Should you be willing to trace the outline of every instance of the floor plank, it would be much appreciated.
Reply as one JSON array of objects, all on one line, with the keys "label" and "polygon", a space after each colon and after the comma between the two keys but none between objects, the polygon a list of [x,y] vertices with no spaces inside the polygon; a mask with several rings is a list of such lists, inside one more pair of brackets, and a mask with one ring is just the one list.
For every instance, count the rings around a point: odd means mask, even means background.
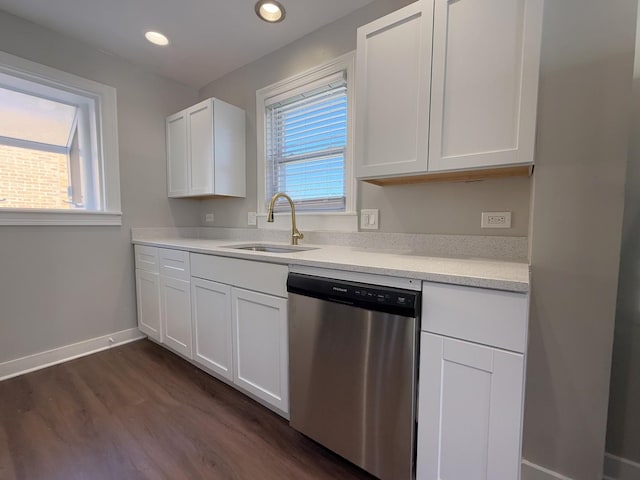
[{"label": "floor plank", "polygon": [[2,428],[0,428],[0,479],[16,478],[17,476],[13,465],[13,461],[9,453],[8,441],[5,430]]},{"label": "floor plank", "polygon": [[12,379],[0,383],[0,480],[147,479],[277,480],[354,479],[374,478],[290,428],[285,420],[227,385],[218,381],[177,356],[149,341],[143,340]]}]

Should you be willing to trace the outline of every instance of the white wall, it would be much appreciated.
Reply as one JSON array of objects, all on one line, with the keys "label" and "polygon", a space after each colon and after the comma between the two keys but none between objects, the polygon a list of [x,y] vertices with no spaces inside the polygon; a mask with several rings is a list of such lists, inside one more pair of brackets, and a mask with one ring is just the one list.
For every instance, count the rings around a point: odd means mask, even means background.
[{"label": "white wall", "polygon": [[610,367],[621,234],[637,0],[547,0],[544,15],[536,167],[534,179],[531,244],[532,290],[524,440],[524,455],[528,460],[578,480],[594,480],[602,478]]},{"label": "white wall", "polygon": [[123,227],[20,227],[0,226],[0,363],[9,360],[132,327],[136,325],[134,272],[130,230],[131,226],[195,226],[198,221],[198,203],[190,200],[168,200],[166,196],[166,174],[164,117],[197,101],[195,90],[146,72],[131,64],[26,21],[0,11],[0,49],[15,55],[115,87],[118,99],[118,124]]},{"label": "white wall", "polygon": [[[515,178],[465,183],[430,184],[382,187],[360,183],[357,204],[358,208],[376,208],[380,210],[380,232],[501,235],[526,236],[529,222],[529,206],[530,178]],[[356,48],[356,31],[358,27],[412,2],[412,0],[377,0],[371,4],[205,86],[200,92],[201,99],[214,96],[245,109],[247,114],[247,199],[218,199],[203,201],[200,209],[202,221],[205,213],[214,212],[216,220],[213,226],[236,227],[247,227],[247,212],[257,210],[256,189],[256,90],[333,59]],[[480,230],[480,219],[482,210],[497,211],[512,211],[513,228],[509,230]],[[212,226],[203,222],[202,226]]]}]

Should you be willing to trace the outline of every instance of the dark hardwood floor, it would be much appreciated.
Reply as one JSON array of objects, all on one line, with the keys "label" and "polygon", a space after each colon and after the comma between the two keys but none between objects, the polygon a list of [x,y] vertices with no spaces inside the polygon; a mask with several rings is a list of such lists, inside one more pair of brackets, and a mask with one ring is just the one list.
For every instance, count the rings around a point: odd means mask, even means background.
[{"label": "dark hardwood floor", "polygon": [[149,479],[258,479],[262,480],[307,479],[373,479],[369,475],[290,428],[284,419],[152,342],[143,340],[5,381],[0,383],[0,480]]}]

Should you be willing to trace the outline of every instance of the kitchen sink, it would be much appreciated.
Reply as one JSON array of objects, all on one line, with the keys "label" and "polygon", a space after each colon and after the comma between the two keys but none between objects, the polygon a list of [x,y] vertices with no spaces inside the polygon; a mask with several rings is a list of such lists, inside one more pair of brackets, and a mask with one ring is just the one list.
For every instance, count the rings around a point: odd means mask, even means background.
[{"label": "kitchen sink", "polygon": [[264,244],[250,244],[248,245],[232,245],[224,246],[224,248],[228,248],[260,252],[275,253],[294,253],[304,251],[314,250],[318,248],[313,247],[291,246],[280,245]]}]

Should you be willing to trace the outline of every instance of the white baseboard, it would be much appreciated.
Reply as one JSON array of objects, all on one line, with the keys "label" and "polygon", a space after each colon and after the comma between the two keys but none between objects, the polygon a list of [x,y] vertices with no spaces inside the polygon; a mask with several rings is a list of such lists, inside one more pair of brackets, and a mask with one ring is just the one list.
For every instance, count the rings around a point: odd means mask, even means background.
[{"label": "white baseboard", "polygon": [[548,469],[532,463],[528,461],[523,459],[522,462],[522,471],[521,480],[573,480],[569,477],[567,477]]},{"label": "white baseboard", "polygon": [[604,477],[605,480],[636,480],[640,479],[640,463],[635,462],[630,460],[607,453],[605,454]]},{"label": "white baseboard", "polygon": [[132,328],[98,337],[39,353],[8,361],[0,364],[0,381],[67,361],[113,347],[141,339],[145,337],[137,328]]}]

